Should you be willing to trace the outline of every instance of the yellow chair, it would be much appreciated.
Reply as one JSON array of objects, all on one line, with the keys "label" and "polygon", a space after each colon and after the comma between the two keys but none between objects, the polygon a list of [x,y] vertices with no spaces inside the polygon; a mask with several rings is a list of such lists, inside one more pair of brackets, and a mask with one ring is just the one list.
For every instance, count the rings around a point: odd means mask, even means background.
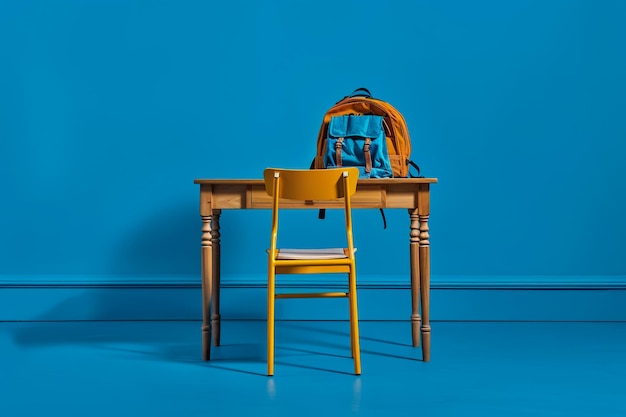
[{"label": "yellow chair", "polygon": [[[354,362],[354,371],[357,376],[361,374],[356,285],[355,254],[353,239],[350,197],[355,193],[359,171],[355,168],[347,168],[308,170],[293,170],[269,168],[264,171],[265,190],[272,198],[272,224],[270,245],[268,260],[268,296],[267,353],[268,375],[273,376],[274,370],[275,298],[335,298],[340,297],[349,298],[351,351]],[[313,201],[344,200],[338,207],[343,207],[345,212],[345,229],[347,248],[313,249],[277,249],[279,208],[289,204],[288,200]],[[348,273],[348,292],[303,293],[299,294],[276,294],[275,285],[277,274],[320,274],[323,273]],[[312,204],[311,208],[318,208]]]}]

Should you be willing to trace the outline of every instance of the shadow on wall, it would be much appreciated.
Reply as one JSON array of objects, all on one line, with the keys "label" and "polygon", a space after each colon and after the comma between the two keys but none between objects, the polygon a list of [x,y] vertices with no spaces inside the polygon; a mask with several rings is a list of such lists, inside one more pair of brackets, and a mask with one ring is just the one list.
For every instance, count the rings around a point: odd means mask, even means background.
[{"label": "shadow on wall", "polygon": [[196,202],[189,201],[160,208],[147,215],[143,216],[137,224],[132,226],[119,242],[114,253],[110,270],[113,275],[119,274],[134,277],[138,276],[181,275],[199,274],[199,253],[201,230],[201,223]]},{"label": "shadow on wall", "polygon": [[[120,240],[110,268],[112,274],[136,277],[144,277],[149,280],[158,280],[158,276],[183,277],[186,281],[192,275],[199,280],[200,274],[201,232],[202,224],[197,201],[194,195],[194,199],[168,207],[145,217]],[[237,274],[265,274],[266,260],[265,249],[269,234],[270,213],[266,210],[229,211],[223,210],[220,222],[222,269],[222,275]]]},{"label": "shadow on wall", "polygon": [[[150,321],[154,320],[193,321],[195,342],[199,344],[201,322],[200,253],[201,223],[196,200],[166,207],[145,216],[122,237],[111,256],[109,274],[91,277],[93,281],[13,290],[15,307],[6,320],[29,321],[16,328],[14,338],[17,344],[25,346],[39,345],[150,341],[157,343],[170,339],[171,335],[126,332],[116,333],[114,324],[109,331],[92,331],[87,321]],[[244,240],[264,247],[258,238],[258,216],[251,215],[240,217],[230,212],[222,216],[228,218],[225,234],[238,238],[227,238],[223,244],[224,261],[238,271],[246,271],[246,265],[236,258],[249,251],[240,244]],[[254,294],[247,292],[229,301],[237,304],[234,315],[229,315],[229,319],[265,315],[265,299],[254,299]],[[86,322],[77,327],[69,326],[57,331],[55,326],[50,326],[50,321],[78,321]],[[261,249],[258,255],[262,262],[256,262],[260,272],[265,273],[265,251]]]}]

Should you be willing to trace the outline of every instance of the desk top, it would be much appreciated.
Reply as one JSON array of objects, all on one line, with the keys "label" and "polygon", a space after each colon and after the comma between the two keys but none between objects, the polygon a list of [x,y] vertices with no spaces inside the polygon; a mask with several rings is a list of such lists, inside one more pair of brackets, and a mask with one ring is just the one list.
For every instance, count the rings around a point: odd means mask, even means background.
[{"label": "desk top", "polygon": [[[353,208],[405,208],[412,209],[419,208],[421,215],[426,215],[429,211],[429,184],[438,182],[436,178],[385,178],[367,179],[358,179],[356,193],[351,199]],[[272,208],[272,199],[265,190],[265,184],[263,179],[197,179],[193,182],[200,185],[201,201],[201,214],[210,216],[211,210],[226,209]],[[282,204],[286,207],[295,208],[336,208],[341,206],[339,200],[321,201],[299,201],[291,200]]]},{"label": "desk top", "polygon": [[[363,185],[367,184],[372,185],[399,184],[419,184],[438,183],[438,178],[362,178],[364,179],[359,179],[357,184]],[[217,179],[195,179],[194,184],[209,184],[213,185],[226,184],[253,185],[264,185],[264,179],[228,179],[221,178]]]}]

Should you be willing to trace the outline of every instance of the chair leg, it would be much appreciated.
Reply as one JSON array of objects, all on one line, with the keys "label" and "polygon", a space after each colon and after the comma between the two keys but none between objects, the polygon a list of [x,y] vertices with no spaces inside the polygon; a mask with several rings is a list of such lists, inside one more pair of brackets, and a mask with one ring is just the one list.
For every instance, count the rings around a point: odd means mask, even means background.
[{"label": "chair leg", "polygon": [[267,327],[267,373],[269,377],[274,375],[274,353],[275,348],[274,344],[275,338],[275,272],[273,267],[269,269],[268,278],[268,298]]},{"label": "chair leg", "polygon": [[349,278],[349,292],[350,314],[351,337],[352,355],[354,359],[355,375],[361,375],[360,350],[358,320],[357,295],[356,288],[356,275],[353,267],[350,273]]},{"label": "chair leg", "polygon": [[355,354],[354,343],[353,322],[352,309],[352,305],[350,299],[351,296],[349,292],[349,305],[348,303],[349,310],[349,314],[350,322],[349,320],[350,328],[350,337],[351,353],[351,357],[354,358]]}]

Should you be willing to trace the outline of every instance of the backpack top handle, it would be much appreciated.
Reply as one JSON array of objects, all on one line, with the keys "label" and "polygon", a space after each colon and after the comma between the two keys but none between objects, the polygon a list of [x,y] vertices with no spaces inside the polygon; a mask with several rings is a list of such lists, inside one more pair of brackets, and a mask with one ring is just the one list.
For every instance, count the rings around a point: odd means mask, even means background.
[{"label": "backpack top handle", "polygon": [[361,87],[353,91],[349,96],[350,97],[354,97],[361,96],[370,98],[372,97],[371,93],[367,88]]},{"label": "backpack top handle", "polygon": [[359,97],[369,98],[373,98],[370,91],[367,88],[361,87],[356,89],[349,95],[345,96],[340,100],[336,103],[336,104],[342,101],[343,100],[350,98]]}]

